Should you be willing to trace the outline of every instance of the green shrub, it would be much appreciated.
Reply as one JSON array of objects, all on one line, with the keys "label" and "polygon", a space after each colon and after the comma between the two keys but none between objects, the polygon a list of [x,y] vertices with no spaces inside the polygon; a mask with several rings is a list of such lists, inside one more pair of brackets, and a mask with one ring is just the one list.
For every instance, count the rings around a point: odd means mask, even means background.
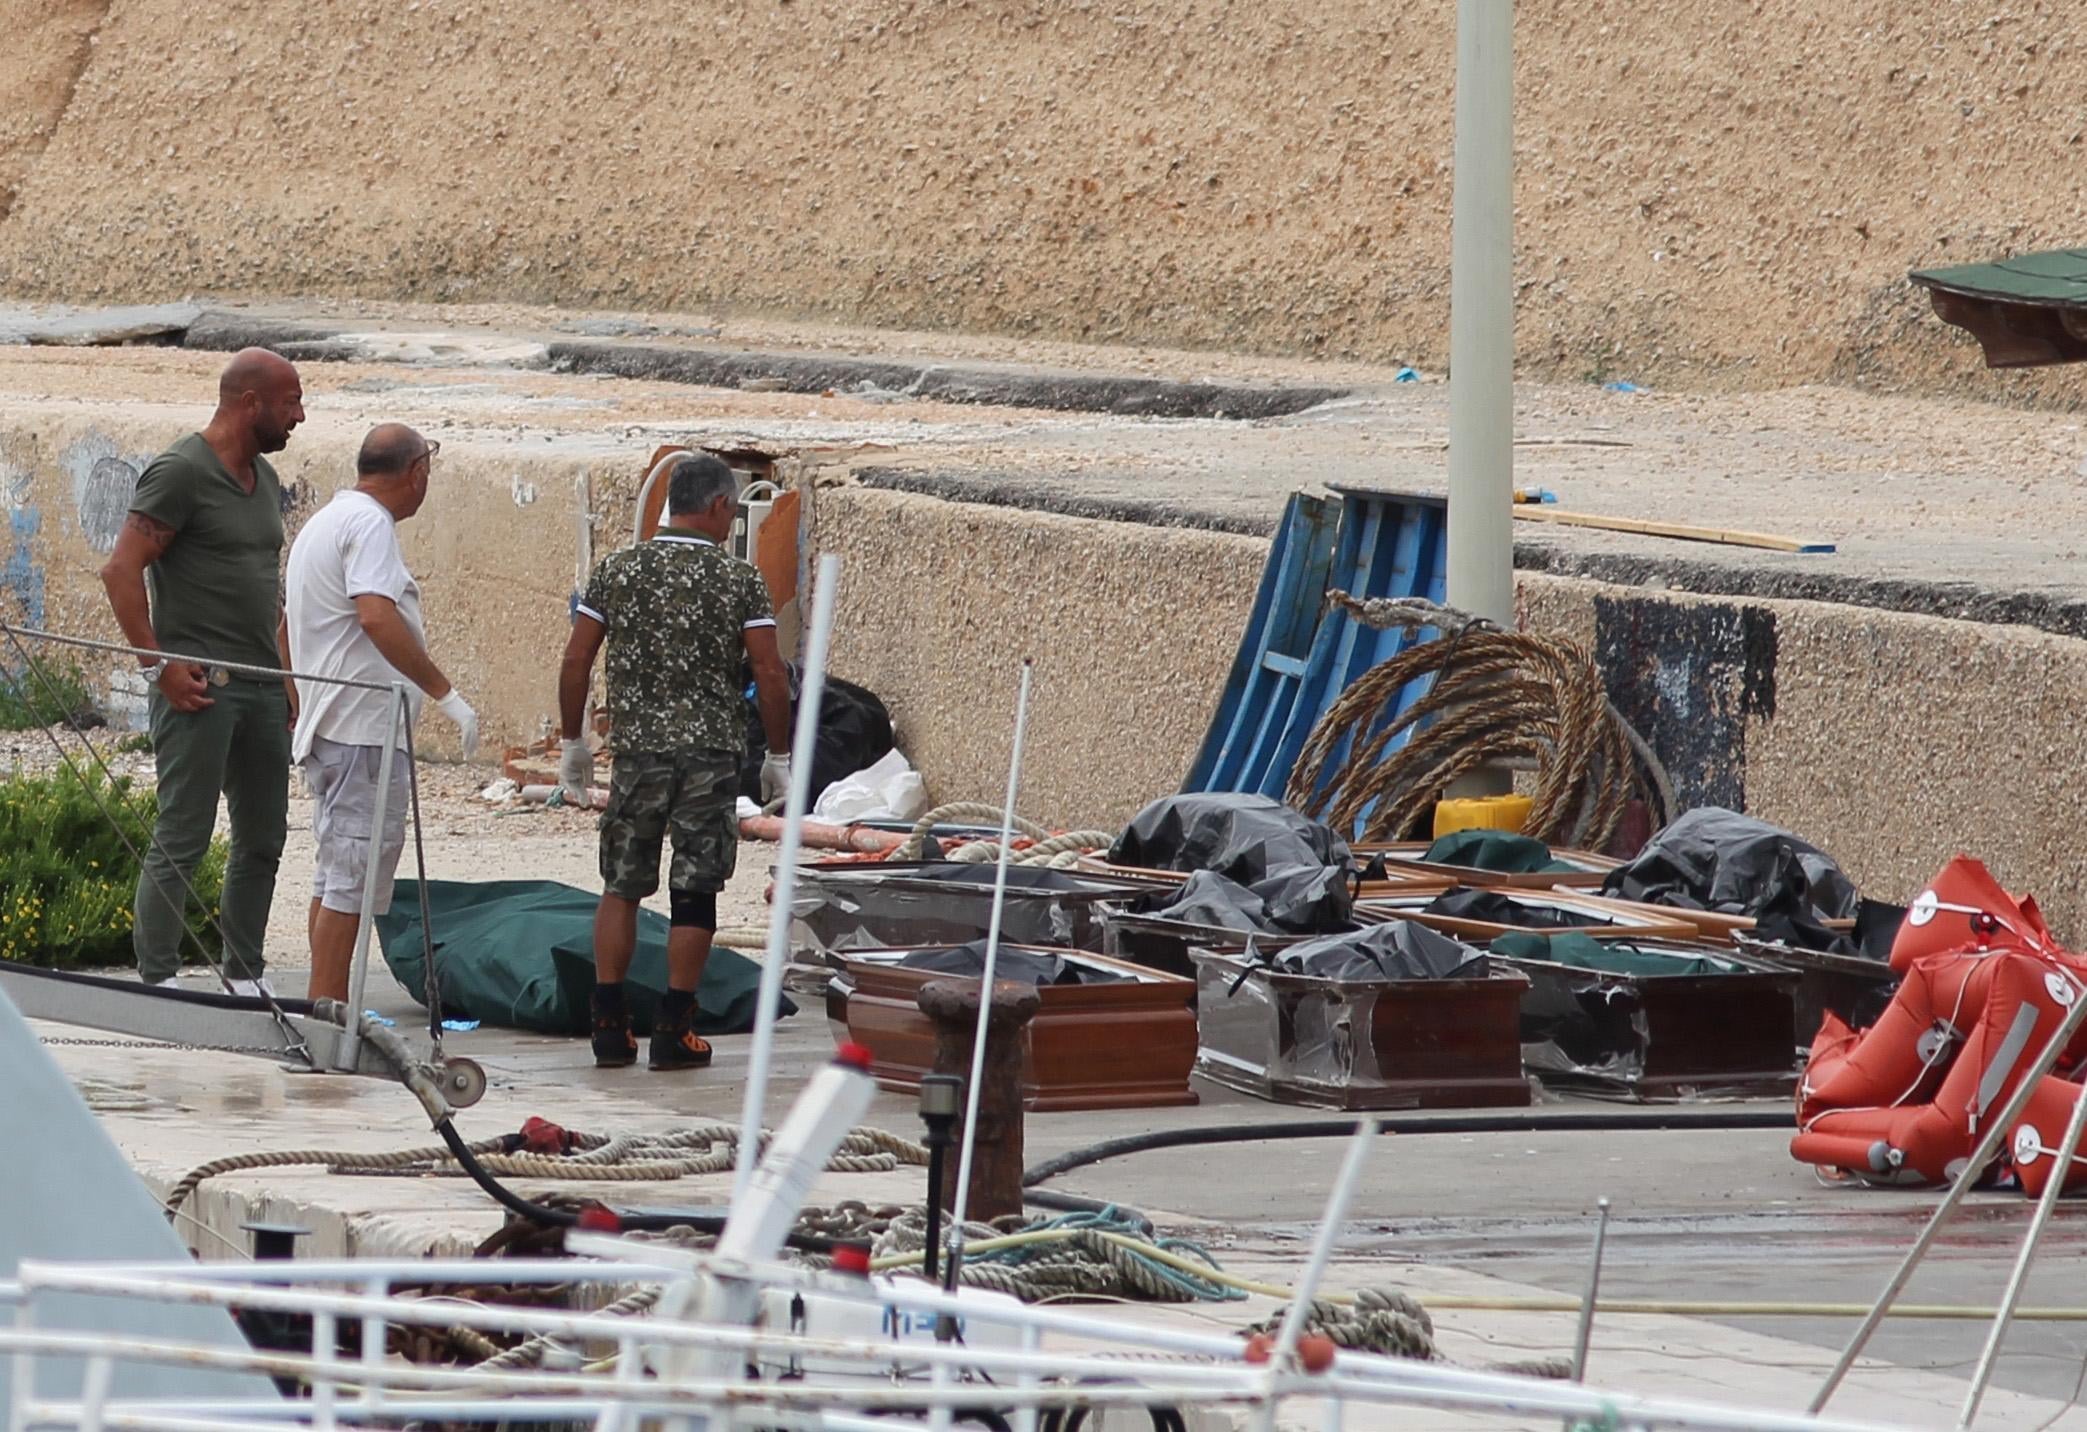
[{"label": "green shrub", "polygon": [[0,670],[0,730],[17,731],[71,723],[76,717],[95,710],[95,700],[85,677],[76,665],[46,660],[28,662],[20,670]]},{"label": "green shrub", "polygon": [[[132,964],[132,902],[139,868],[124,841],[141,852],[147,848],[157,801],[150,791],[137,791],[126,777],[108,781],[93,773],[83,776],[63,769],[48,775],[18,774],[0,781],[0,959],[58,968],[94,968]],[[182,958],[190,963],[219,953],[222,946],[213,923],[223,882],[226,850],[215,841],[192,880],[201,908],[191,902]]]}]

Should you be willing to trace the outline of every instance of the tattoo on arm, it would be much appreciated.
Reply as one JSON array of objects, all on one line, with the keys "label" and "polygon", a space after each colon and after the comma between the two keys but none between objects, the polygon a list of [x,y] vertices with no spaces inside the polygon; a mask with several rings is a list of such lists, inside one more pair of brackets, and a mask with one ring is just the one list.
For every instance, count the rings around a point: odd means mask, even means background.
[{"label": "tattoo on arm", "polygon": [[130,512],[125,525],[126,531],[135,534],[153,559],[164,554],[176,536],[176,529],[157,519],[138,512]]}]

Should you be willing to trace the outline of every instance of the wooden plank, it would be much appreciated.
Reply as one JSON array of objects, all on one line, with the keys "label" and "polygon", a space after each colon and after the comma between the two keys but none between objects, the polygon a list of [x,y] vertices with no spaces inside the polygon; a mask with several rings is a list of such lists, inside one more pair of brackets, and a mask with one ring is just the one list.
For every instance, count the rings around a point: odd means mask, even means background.
[{"label": "wooden plank", "polygon": [[1837,550],[1833,543],[1809,542],[1777,535],[1564,511],[1546,505],[1517,504],[1512,511],[1516,519],[1608,530],[1645,535],[1797,553],[1831,553]]}]

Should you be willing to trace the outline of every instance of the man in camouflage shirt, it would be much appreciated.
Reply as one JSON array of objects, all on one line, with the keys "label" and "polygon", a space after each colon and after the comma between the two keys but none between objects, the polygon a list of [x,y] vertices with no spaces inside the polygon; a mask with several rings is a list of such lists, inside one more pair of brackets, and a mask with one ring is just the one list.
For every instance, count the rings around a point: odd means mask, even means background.
[{"label": "man in camouflage shirt", "polygon": [[[766,586],[756,569],[722,550],[737,509],[738,479],[724,461],[691,455],[668,470],[667,521],[651,540],[611,554],[597,566],[577,609],[560,674],[561,788],[583,800],[594,766],[582,729],[595,659],[605,639],[608,706],[614,755],[608,800],[599,823],[602,894],[594,926],[593,1052],[598,1067],[630,1066],[637,1056],[623,985],[634,952],[639,904],[657,890],[663,840],[671,835],[669,985],[650,1040],[649,1065],[657,1071],[709,1065],[711,1047],[692,1030],[696,991],[717,924],[717,897],[736,868],[738,775],[746,752],[742,660],[751,665],[769,752],[789,751],[789,693]],[[764,802],[782,794],[789,782],[789,756],[770,755],[761,771]]]}]

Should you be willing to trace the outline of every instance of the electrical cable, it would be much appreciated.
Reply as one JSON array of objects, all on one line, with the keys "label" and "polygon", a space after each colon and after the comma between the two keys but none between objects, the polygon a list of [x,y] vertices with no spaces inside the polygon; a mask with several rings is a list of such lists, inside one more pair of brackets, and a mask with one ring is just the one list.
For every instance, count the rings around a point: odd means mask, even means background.
[{"label": "electrical cable", "polygon": [[[1673,1109],[1640,1113],[1578,1112],[1556,1113],[1523,1112],[1438,1115],[1378,1115],[1379,1133],[1400,1135],[1705,1130],[1791,1130],[1795,1122],[1789,1109]],[[1308,1138],[1352,1137],[1360,1124],[1356,1119],[1309,1121],[1285,1125],[1240,1124],[1161,1130],[1103,1141],[1052,1157],[1026,1170],[1022,1180],[1026,1198],[1033,1196],[1027,1191],[1065,1172],[1131,1154],[1168,1148]]]}]

